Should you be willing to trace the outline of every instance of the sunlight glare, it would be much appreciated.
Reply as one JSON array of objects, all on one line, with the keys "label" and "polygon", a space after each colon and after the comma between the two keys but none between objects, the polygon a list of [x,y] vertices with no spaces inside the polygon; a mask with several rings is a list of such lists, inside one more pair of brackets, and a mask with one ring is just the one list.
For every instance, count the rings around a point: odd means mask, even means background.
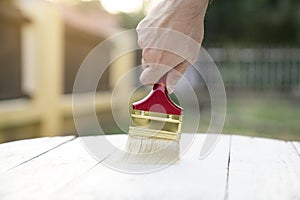
[{"label": "sunlight glare", "polygon": [[104,9],[111,13],[116,14],[122,12],[128,13],[132,13],[137,12],[142,10],[143,6],[143,0],[100,0],[101,4],[103,5]]}]

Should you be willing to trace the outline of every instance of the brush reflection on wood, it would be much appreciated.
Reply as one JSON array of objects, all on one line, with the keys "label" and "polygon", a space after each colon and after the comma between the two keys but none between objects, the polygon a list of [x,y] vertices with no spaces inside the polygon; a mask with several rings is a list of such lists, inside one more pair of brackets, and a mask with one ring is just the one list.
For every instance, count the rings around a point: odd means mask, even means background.
[{"label": "brush reflection on wood", "polygon": [[[199,134],[189,150],[183,156],[177,165],[172,165],[155,173],[137,175],[120,173],[106,167],[92,158],[81,143],[79,138],[65,137],[27,140],[4,144],[0,145],[0,169],[2,173],[0,181],[0,188],[1,200],[16,199],[91,199],[203,199],[288,199],[300,199],[300,142],[288,142],[276,140],[238,136],[223,135],[212,153],[205,159],[199,160],[199,152],[205,135]],[[124,147],[127,139],[126,135],[105,136],[120,148]],[[106,159],[112,158],[114,153],[108,152]],[[190,134],[182,134],[182,137],[190,137]]]}]

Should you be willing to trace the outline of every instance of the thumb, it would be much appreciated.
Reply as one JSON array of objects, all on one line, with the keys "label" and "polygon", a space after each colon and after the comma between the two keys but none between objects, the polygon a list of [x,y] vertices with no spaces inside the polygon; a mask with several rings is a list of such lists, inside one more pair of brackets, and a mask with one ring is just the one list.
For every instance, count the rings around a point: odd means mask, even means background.
[{"label": "thumb", "polygon": [[169,71],[171,70],[171,68],[165,65],[154,63],[156,64],[152,63],[154,64],[147,64],[146,68],[144,70],[140,76],[140,82],[144,85],[152,85],[158,82],[161,77]]}]

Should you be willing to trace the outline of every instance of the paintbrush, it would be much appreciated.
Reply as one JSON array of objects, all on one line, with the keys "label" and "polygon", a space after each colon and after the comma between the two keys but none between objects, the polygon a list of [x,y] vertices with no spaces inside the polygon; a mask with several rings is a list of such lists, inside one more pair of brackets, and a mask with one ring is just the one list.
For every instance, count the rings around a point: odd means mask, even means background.
[{"label": "paintbrush", "polygon": [[131,123],[129,127],[129,134],[126,147],[127,155],[125,159],[127,162],[147,164],[165,164],[176,163],[179,159],[179,147],[181,128],[183,109],[177,105],[169,98],[166,86],[166,80],[167,74],[165,74],[153,87],[152,91],[143,99],[137,102],[133,103],[132,107],[133,109],[131,115]]}]

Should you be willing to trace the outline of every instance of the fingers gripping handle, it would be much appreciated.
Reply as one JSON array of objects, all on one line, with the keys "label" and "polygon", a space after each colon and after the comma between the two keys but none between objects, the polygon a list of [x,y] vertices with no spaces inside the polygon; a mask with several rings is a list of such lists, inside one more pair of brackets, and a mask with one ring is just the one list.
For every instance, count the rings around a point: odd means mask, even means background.
[{"label": "fingers gripping handle", "polygon": [[133,109],[138,110],[156,112],[175,115],[181,115],[182,113],[182,108],[181,108],[171,101],[171,100],[168,95],[168,93],[166,87],[166,82],[167,74],[165,74],[153,87],[152,91],[143,99],[137,102],[133,103]]},{"label": "fingers gripping handle", "polygon": [[156,84],[154,84],[153,88],[154,92],[156,90],[160,90],[167,94],[168,94],[167,91],[166,82],[167,76],[167,72],[166,74],[162,76]]}]

